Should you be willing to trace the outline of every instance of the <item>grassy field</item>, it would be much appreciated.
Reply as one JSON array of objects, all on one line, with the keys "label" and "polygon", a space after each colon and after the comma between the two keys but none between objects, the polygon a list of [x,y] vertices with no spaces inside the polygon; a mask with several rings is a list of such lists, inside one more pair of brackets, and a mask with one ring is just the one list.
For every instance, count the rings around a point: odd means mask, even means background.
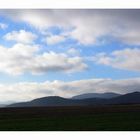
[{"label": "grassy field", "polygon": [[23,131],[27,130],[28,131],[39,131],[43,130],[54,131],[62,131],[71,130],[73,131],[78,130],[82,130],[103,131],[107,131],[105,130],[111,131],[116,130],[114,131],[125,130],[140,130],[140,105],[123,105],[119,106],[114,106],[92,107],[47,107],[25,108],[1,108],[0,111],[0,130],[3,131],[23,130]]}]

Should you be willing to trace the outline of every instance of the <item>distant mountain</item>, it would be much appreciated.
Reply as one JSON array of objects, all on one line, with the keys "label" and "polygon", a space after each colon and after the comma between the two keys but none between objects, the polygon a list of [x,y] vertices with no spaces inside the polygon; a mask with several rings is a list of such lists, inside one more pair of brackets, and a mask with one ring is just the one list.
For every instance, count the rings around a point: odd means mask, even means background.
[{"label": "distant mountain", "polygon": [[108,99],[120,96],[121,95],[116,93],[110,92],[106,92],[108,93],[88,93],[77,95],[72,97],[72,99],[82,99],[95,98],[99,98]]},{"label": "distant mountain", "polygon": [[36,99],[29,102],[16,103],[14,104],[8,105],[8,107],[21,107],[19,106],[23,107],[21,106],[25,107],[40,106],[71,106],[82,105],[81,102],[81,101],[74,100],[70,99],[63,98],[58,96],[48,96],[50,97],[45,97]]},{"label": "distant mountain", "polygon": [[122,95],[118,97],[116,97],[106,101],[108,105],[109,104],[140,104],[140,92],[132,92],[134,93],[130,93],[123,95]]},{"label": "distant mountain", "polygon": [[[120,95],[116,97],[108,98],[100,98],[101,97],[95,98],[78,99],[74,99],[72,98],[68,99],[57,96],[53,96],[40,98],[33,100],[29,102],[25,102],[12,104],[7,106],[8,107],[30,107],[51,106],[90,106],[97,105],[95,106],[102,105],[107,105],[124,104],[140,104],[140,92],[132,92],[134,93],[129,93],[124,95]],[[104,93],[106,94],[107,94],[108,93]],[[107,96],[108,97],[107,95],[105,97]]]}]

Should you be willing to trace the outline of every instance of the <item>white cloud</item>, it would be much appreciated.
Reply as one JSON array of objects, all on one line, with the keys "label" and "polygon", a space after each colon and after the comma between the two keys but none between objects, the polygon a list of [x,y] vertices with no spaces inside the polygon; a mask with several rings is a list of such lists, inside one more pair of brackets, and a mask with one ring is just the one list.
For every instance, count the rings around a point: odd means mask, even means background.
[{"label": "white cloud", "polygon": [[0,29],[5,29],[9,26],[8,25],[4,23],[0,23]]},{"label": "white cloud", "polygon": [[115,10],[117,9],[111,10],[98,10],[92,9],[94,10],[4,10],[0,11],[0,13],[5,15],[11,18],[16,21],[21,21],[26,22],[33,26],[42,30],[55,26],[64,28],[72,28],[71,32],[69,32],[69,37],[76,39],[79,43],[87,45],[97,43],[99,38],[107,35],[111,36],[120,41],[127,44],[134,45],[140,45],[140,38],[139,34],[140,30],[139,27],[140,21],[139,17],[140,13],[140,10],[134,9],[136,10]]},{"label": "white cloud", "polygon": [[136,48],[132,49],[128,48],[123,50],[118,50],[111,53],[112,54],[101,53],[97,55],[94,57],[94,61],[99,64],[101,64],[114,67],[115,68],[123,69],[128,70],[136,71],[140,71],[140,49]]},{"label": "white cloud", "polygon": [[3,102],[7,103],[10,102],[15,102],[31,100],[37,98],[47,96],[53,96],[72,97],[72,96],[84,93],[95,93],[114,92],[123,94],[136,91],[140,91],[140,78],[134,78],[132,79],[115,80],[109,79],[89,79],[73,81],[69,82],[59,81],[51,81],[53,82],[48,81],[40,83],[34,82],[27,82],[11,84],[0,84],[0,100],[1,104]]},{"label": "white cloud", "polygon": [[3,72],[8,73],[14,75],[19,75],[28,72],[34,74],[43,74],[49,72],[64,72],[69,73],[81,71],[86,69],[87,67],[88,66],[84,63],[82,58],[80,57],[71,57],[63,53],[47,52],[40,53],[40,49],[39,46],[35,45],[27,45],[21,44],[17,44],[10,48],[8,48],[1,46],[0,47],[0,72]]},{"label": "white cloud", "polygon": [[5,39],[9,41],[15,41],[19,43],[23,43],[28,44],[33,43],[33,41],[38,37],[36,35],[30,32],[24,30],[21,30],[17,31],[13,31],[9,33],[8,33],[4,36],[4,40]]},{"label": "white cloud", "polygon": [[51,36],[47,36],[43,41],[45,42],[49,45],[51,45],[63,42],[63,40],[64,42],[66,38],[64,37],[66,36],[60,35],[49,35]]},{"label": "white cloud", "polygon": [[79,56],[80,54],[80,50],[78,49],[72,48],[71,46],[71,48],[67,50],[67,52],[69,55],[76,56],[74,55]]},{"label": "white cloud", "polygon": [[45,53],[41,55],[39,55],[34,59],[35,63],[35,66],[33,66],[32,72],[36,74],[37,73],[45,73],[49,71],[52,72],[64,72],[69,73],[82,71],[86,69],[87,67],[88,66],[84,63],[82,58],[80,57],[74,56],[76,57],[69,57],[68,55],[61,53],[49,52],[50,53]]},{"label": "white cloud", "polygon": [[137,26],[135,30],[131,29],[128,31],[123,31],[123,30],[118,34],[119,33],[115,34],[114,33],[114,37],[115,37],[119,40],[120,40],[124,43],[130,45],[140,45],[140,40],[139,31],[140,31],[138,28],[137,30]]}]

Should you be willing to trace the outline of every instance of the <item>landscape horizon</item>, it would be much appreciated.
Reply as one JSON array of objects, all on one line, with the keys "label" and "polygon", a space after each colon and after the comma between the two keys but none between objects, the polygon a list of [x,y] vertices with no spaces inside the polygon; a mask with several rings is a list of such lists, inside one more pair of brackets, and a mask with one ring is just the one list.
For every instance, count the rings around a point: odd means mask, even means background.
[{"label": "landscape horizon", "polygon": [[140,27],[140,9],[0,9],[0,97],[0,130],[3,131],[61,131],[108,131],[124,131],[128,130],[133,131],[140,131]]},{"label": "landscape horizon", "polygon": [[[74,96],[70,98],[66,98],[59,96],[50,96],[38,98],[34,99],[30,101],[16,103],[5,105],[0,106],[3,107],[30,107],[49,106],[55,107],[56,106],[92,106],[109,105],[114,105],[119,104],[117,105],[136,104],[140,104],[140,92],[136,92],[138,91],[131,93],[126,93],[122,95],[118,93],[109,92],[105,93],[89,93],[81,94]],[[119,99],[116,103],[115,100],[114,100],[110,102],[109,100],[116,99],[118,99],[119,97]],[[82,101],[87,101],[84,103],[80,102]],[[32,104],[32,102],[33,102],[35,103]],[[70,102],[70,103],[67,102],[71,101]],[[31,103],[31,106],[30,104]]]}]

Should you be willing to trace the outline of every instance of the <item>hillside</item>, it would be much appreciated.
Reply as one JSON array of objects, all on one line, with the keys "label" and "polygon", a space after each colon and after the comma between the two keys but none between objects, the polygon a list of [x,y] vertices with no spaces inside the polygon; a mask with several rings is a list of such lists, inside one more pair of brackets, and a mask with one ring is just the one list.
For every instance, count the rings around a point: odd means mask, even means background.
[{"label": "hillside", "polygon": [[72,99],[81,99],[94,98],[99,98],[110,99],[111,98],[120,96],[120,94],[111,92],[106,92],[108,93],[88,93],[77,95],[72,97]]},{"label": "hillside", "polygon": [[107,105],[124,104],[140,104],[140,92],[132,92],[134,93],[130,93],[123,95],[122,95],[115,97],[107,99],[101,98],[95,98],[79,99],[71,99],[73,98],[68,99],[57,96],[53,96],[40,98],[33,100],[29,102],[25,102],[12,104],[7,106],[8,107],[35,107],[39,106],[37,107],[44,106],[90,106]]}]

